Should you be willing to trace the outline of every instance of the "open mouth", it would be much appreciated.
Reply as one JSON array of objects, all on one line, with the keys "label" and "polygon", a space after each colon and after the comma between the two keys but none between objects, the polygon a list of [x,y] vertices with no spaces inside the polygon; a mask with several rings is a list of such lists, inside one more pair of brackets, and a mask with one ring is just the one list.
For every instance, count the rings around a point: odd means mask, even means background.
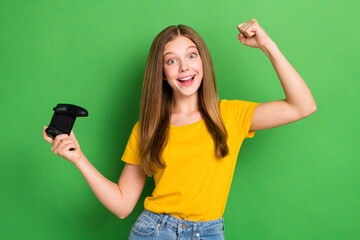
[{"label": "open mouth", "polygon": [[195,76],[194,74],[191,78],[191,76],[186,78],[180,79],[182,80],[178,79],[177,79],[181,84],[186,86],[191,85],[195,77]]}]

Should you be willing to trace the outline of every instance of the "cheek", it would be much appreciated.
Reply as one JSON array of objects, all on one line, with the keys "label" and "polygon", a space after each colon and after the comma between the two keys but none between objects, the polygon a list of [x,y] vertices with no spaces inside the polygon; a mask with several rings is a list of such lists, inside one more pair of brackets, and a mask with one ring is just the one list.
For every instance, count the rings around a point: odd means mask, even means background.
[{"label": "cheek", "polygon": [[168,68],[164,65],[163,70],[165,76],[168,76],[168,72],[169,72]]},{"label": "cheek", "polygon": [[200,72],[202,73],[203,71],[203,65],[201,60],[200,60],[196,62],[196,69]]},{"label": "cheek", "polygon": [[164,72],[165,76],[170,77],[174,76],[175,74],[176,76],[176,70],[174,66],[164,66]]}]

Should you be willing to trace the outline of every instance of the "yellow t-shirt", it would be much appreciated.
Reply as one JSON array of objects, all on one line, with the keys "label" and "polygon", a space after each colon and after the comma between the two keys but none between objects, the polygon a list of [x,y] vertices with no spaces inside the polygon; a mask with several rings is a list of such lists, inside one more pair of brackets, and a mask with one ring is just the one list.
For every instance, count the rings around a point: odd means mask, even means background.
[{"label": "yellow t-shirt", "polygon": [[[160,214],[166,213],[178,218],[193,221],[208,221],[221,218],[224,212],[229,192],[237,159],[240,148],[244,139],[254,137],[255,131],[249,132],[254,111],[258,103],[240,100],[228,100],[224,99],[220,101],[220,109],[223,120],[228,133],[228,139],[229,155],[221,159],[216,159],[214,144],[213,140],[205,125],[204,119],[188,125],[180,126],[176,126],[170,125],[169,132],[169,139],[163,153],[163,159],[166,164],[166,168],[162,169],[156,168],[157,172],[154,174],[155,188],[151,196],[146,197],[144,204],[145,209]],[[122,158],[124,162],[137,165],[141,165],[138,142],[139,136],[139,121],[134,126]]]}]

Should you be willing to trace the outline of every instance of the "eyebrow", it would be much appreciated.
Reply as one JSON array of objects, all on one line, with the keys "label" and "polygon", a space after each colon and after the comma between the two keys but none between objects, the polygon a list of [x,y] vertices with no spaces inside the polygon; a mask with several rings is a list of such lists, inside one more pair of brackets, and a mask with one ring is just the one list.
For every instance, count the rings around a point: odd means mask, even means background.
[{"label": "eyebrow", "polygon": [[[172,52],[168,52],[163,55],[163,57],[164,57],[169,54],[174,53]],[[186,49],[188,50],[190,48],[196,48],[197,50],[197,47],[195,46],[190,46]]]}]

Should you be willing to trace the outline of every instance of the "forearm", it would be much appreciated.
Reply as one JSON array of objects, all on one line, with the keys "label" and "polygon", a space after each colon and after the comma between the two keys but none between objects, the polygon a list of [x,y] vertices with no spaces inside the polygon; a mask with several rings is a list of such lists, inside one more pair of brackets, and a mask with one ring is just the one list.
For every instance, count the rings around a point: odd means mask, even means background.
[{"label": "forearm", "polygon": [[307,114],[316,111],[316,104],[314,99],[310,90],[302,78],[287,60],[274,42],[270,42],[269,44],[261,49],[269,58],[278,76],[284,91],[286,98],[287,102],[295,107],[302,114]]},{"label": "forearm", "polygon": [[82,174],[90,187],[96,196],[103,205],[113,213],[120,218],[123,218],[125,209],[122,209],[126,206],[121,202],[123,202],[123,198],[119,188],[117,184],[109,180],[102,175],[88,160],[85,156],[81,160],[74,164],[79,170]]}]

